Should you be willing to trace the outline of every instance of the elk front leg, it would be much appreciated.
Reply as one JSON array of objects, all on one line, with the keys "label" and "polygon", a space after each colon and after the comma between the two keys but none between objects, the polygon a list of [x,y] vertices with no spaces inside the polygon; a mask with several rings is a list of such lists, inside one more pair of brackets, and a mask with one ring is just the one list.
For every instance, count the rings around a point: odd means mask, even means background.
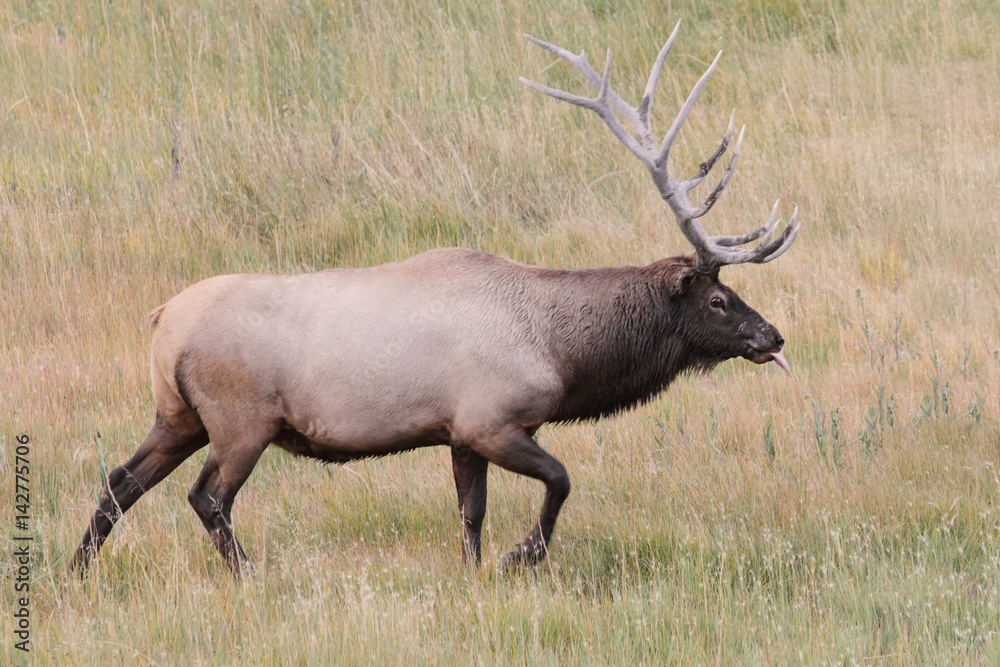
[{"label": "elk front leg", "polygon": [[505,433],[492,439],[482,453],[493,463],[505,469],[542,481],[547,487],[537,523],[527,537],[512,551],[504,556],[500,566],[505,570],[520,565],[534,565],[545,558],[559,511],[570,491],[570,479],[564,466],[555,458],[542,449],[524,430]]},{"label": "elk front leg", "polygon": [[236,495],[248,478],[261,455],[277,432],[276,428],[245,429],[231,428],[219,437],[210,427],[209,433],[212,438],[208,457],[198,478],[188,494],[189,501],[208,532],[213,544],[219,551],[234,574],[239,576],[241,572],[250,568],[250,563],[232,528],[231,512]]}]

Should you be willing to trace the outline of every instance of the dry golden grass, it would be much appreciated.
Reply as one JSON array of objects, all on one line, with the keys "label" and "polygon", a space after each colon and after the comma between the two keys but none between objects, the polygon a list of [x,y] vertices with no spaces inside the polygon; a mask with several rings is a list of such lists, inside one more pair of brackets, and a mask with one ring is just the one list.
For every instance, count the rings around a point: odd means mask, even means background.
[{"label": "dry golden grass", "polygon": [[[2,516],[13,517],[14,435],[31,434],[33,664],[312,664],[473,663],[588,664],[995,663],[1000,659],[1000,413],[1000,197],[1000,16],[994,2],[610,2],[290,3],[9,3],[0,8],[0,232]],[[718,48],[727,53],[674,151],[675,170],[690,170],[718,140],[733,107],[749,131],[739,171],[706,224],[720,233],[749,230],[766,215],[775,196],[800,207],[804,229],[793,249],[775,264],[728,269],[722,277],[783,332],[794,377],[733,360],[708,377],[684,378],[649,406],[599,423],[544,428],[539,440],[566,463],[574,482],[549,561],[530,573],[498,574],[497,558],[526,531],[542,495],[539,485],[494,471],[485,536],[486,565],[476,573],[460,567],[459,523],[446,451],[429,450],[337,469],[268,452],[238,499],[233,518],[260,575],[233,582],[184,498],[205,453],[194,456],[121,520],[87,581],[66,578],[63,570],[95,506],[102,474],[132,453],[151,422],[145,314],[187,285],[211,274],[370,265],[450,244],[481,248],[530,262],[564,267],[647,262],[688,249],[643,170],[593,116],[531,93],[517,82],[518,75],[580,90],[574,73],[518,38],[525,31],[595,55],[614,49],[616,88],[637,100],[653,57],[679,16],[686,21],[661,83],[654,115],[661,128]],[[18,663],[9,613],[0,626],[6,655]],[[3,605],[14,608],[12,568],[4,555]]]}]

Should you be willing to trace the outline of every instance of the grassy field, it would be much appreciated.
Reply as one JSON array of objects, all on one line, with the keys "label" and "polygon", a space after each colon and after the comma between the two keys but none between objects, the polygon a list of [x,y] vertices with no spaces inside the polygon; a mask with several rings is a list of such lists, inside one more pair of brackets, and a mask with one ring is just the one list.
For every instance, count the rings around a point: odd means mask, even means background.
[{"label": "grassy field", "polygon": [[[326,664],[997,664],[1000,660],[1000,103],[1000,11],[995,1],[740,0],[495,2],[39,2],[15,0],[0,7],[0,419],[3,533],[15,536],[15,435],[31,436],[31,664],[288,665]],[[725,269],[721,277],[783,332],[793,376],[735,359],[706,377],[686,377],[642,409],[601,422],[543,428],[538,440],[566,464],[574,483],[547,562],[532,571],[503,575],[498,558],[526,533],[541,500],[541,485],[493,470],[481,571],[461,567],[459,520],[447,451],[439,448],[337,468],[268,451],[236,502],[234,521],[259,575],[233,581],[185,498],[206,453],[195,455],[124,517],[86,581],[65,576],[65,567],[96,504],[104,474],[132,454],[152,422],[146,313],[198,279],[229,272],[291,272],[374,264],[453,244],[484,249],[527,262],[564,267],[641,263],[690,250],[644,170],[593,115],[532,93],[517,76],[582,92],[575,71],[520,39],[524,31],[600,59],[608,46],[615,53],[614,87],[637,102],[653,59],[678,18],[685,22],[661,81],[653,118],[661,132],[716,51],[726,53],[672,155],[675,172],[688,172],[716,146],[732,110],[749,127],[738,174],[704,224],[714,233],[741,233],[759,225],[779,195],[786,215],[798,204],[804,228],[794,248],[774,264]],[[4,654],[15,664],[29,662],[14,646],[16,561],[5,537],[0,632]]]}]

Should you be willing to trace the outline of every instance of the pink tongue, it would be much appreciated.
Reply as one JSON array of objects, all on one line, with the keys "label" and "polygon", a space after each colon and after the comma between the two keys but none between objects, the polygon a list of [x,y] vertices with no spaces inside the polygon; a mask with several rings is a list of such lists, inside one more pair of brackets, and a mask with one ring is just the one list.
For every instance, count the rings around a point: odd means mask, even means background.
[{"label": "pink tongue", "polygon": [[790,368],[787,362],[783,356],[780,352],[770,352],[773,361],[787,373],[790,374]]}]

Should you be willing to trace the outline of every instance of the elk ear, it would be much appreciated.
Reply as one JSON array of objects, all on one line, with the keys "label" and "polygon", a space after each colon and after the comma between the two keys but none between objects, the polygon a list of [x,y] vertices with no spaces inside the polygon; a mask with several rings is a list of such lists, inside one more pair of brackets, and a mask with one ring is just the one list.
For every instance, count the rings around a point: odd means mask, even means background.
[{"label": "elk ear", "polygon": [[668,275],[666,287],[670,296],[675,297],[680,295],[687,290],[692,281],[698,274],[697,270],[692,266],[682,266],[677,266]]}]

